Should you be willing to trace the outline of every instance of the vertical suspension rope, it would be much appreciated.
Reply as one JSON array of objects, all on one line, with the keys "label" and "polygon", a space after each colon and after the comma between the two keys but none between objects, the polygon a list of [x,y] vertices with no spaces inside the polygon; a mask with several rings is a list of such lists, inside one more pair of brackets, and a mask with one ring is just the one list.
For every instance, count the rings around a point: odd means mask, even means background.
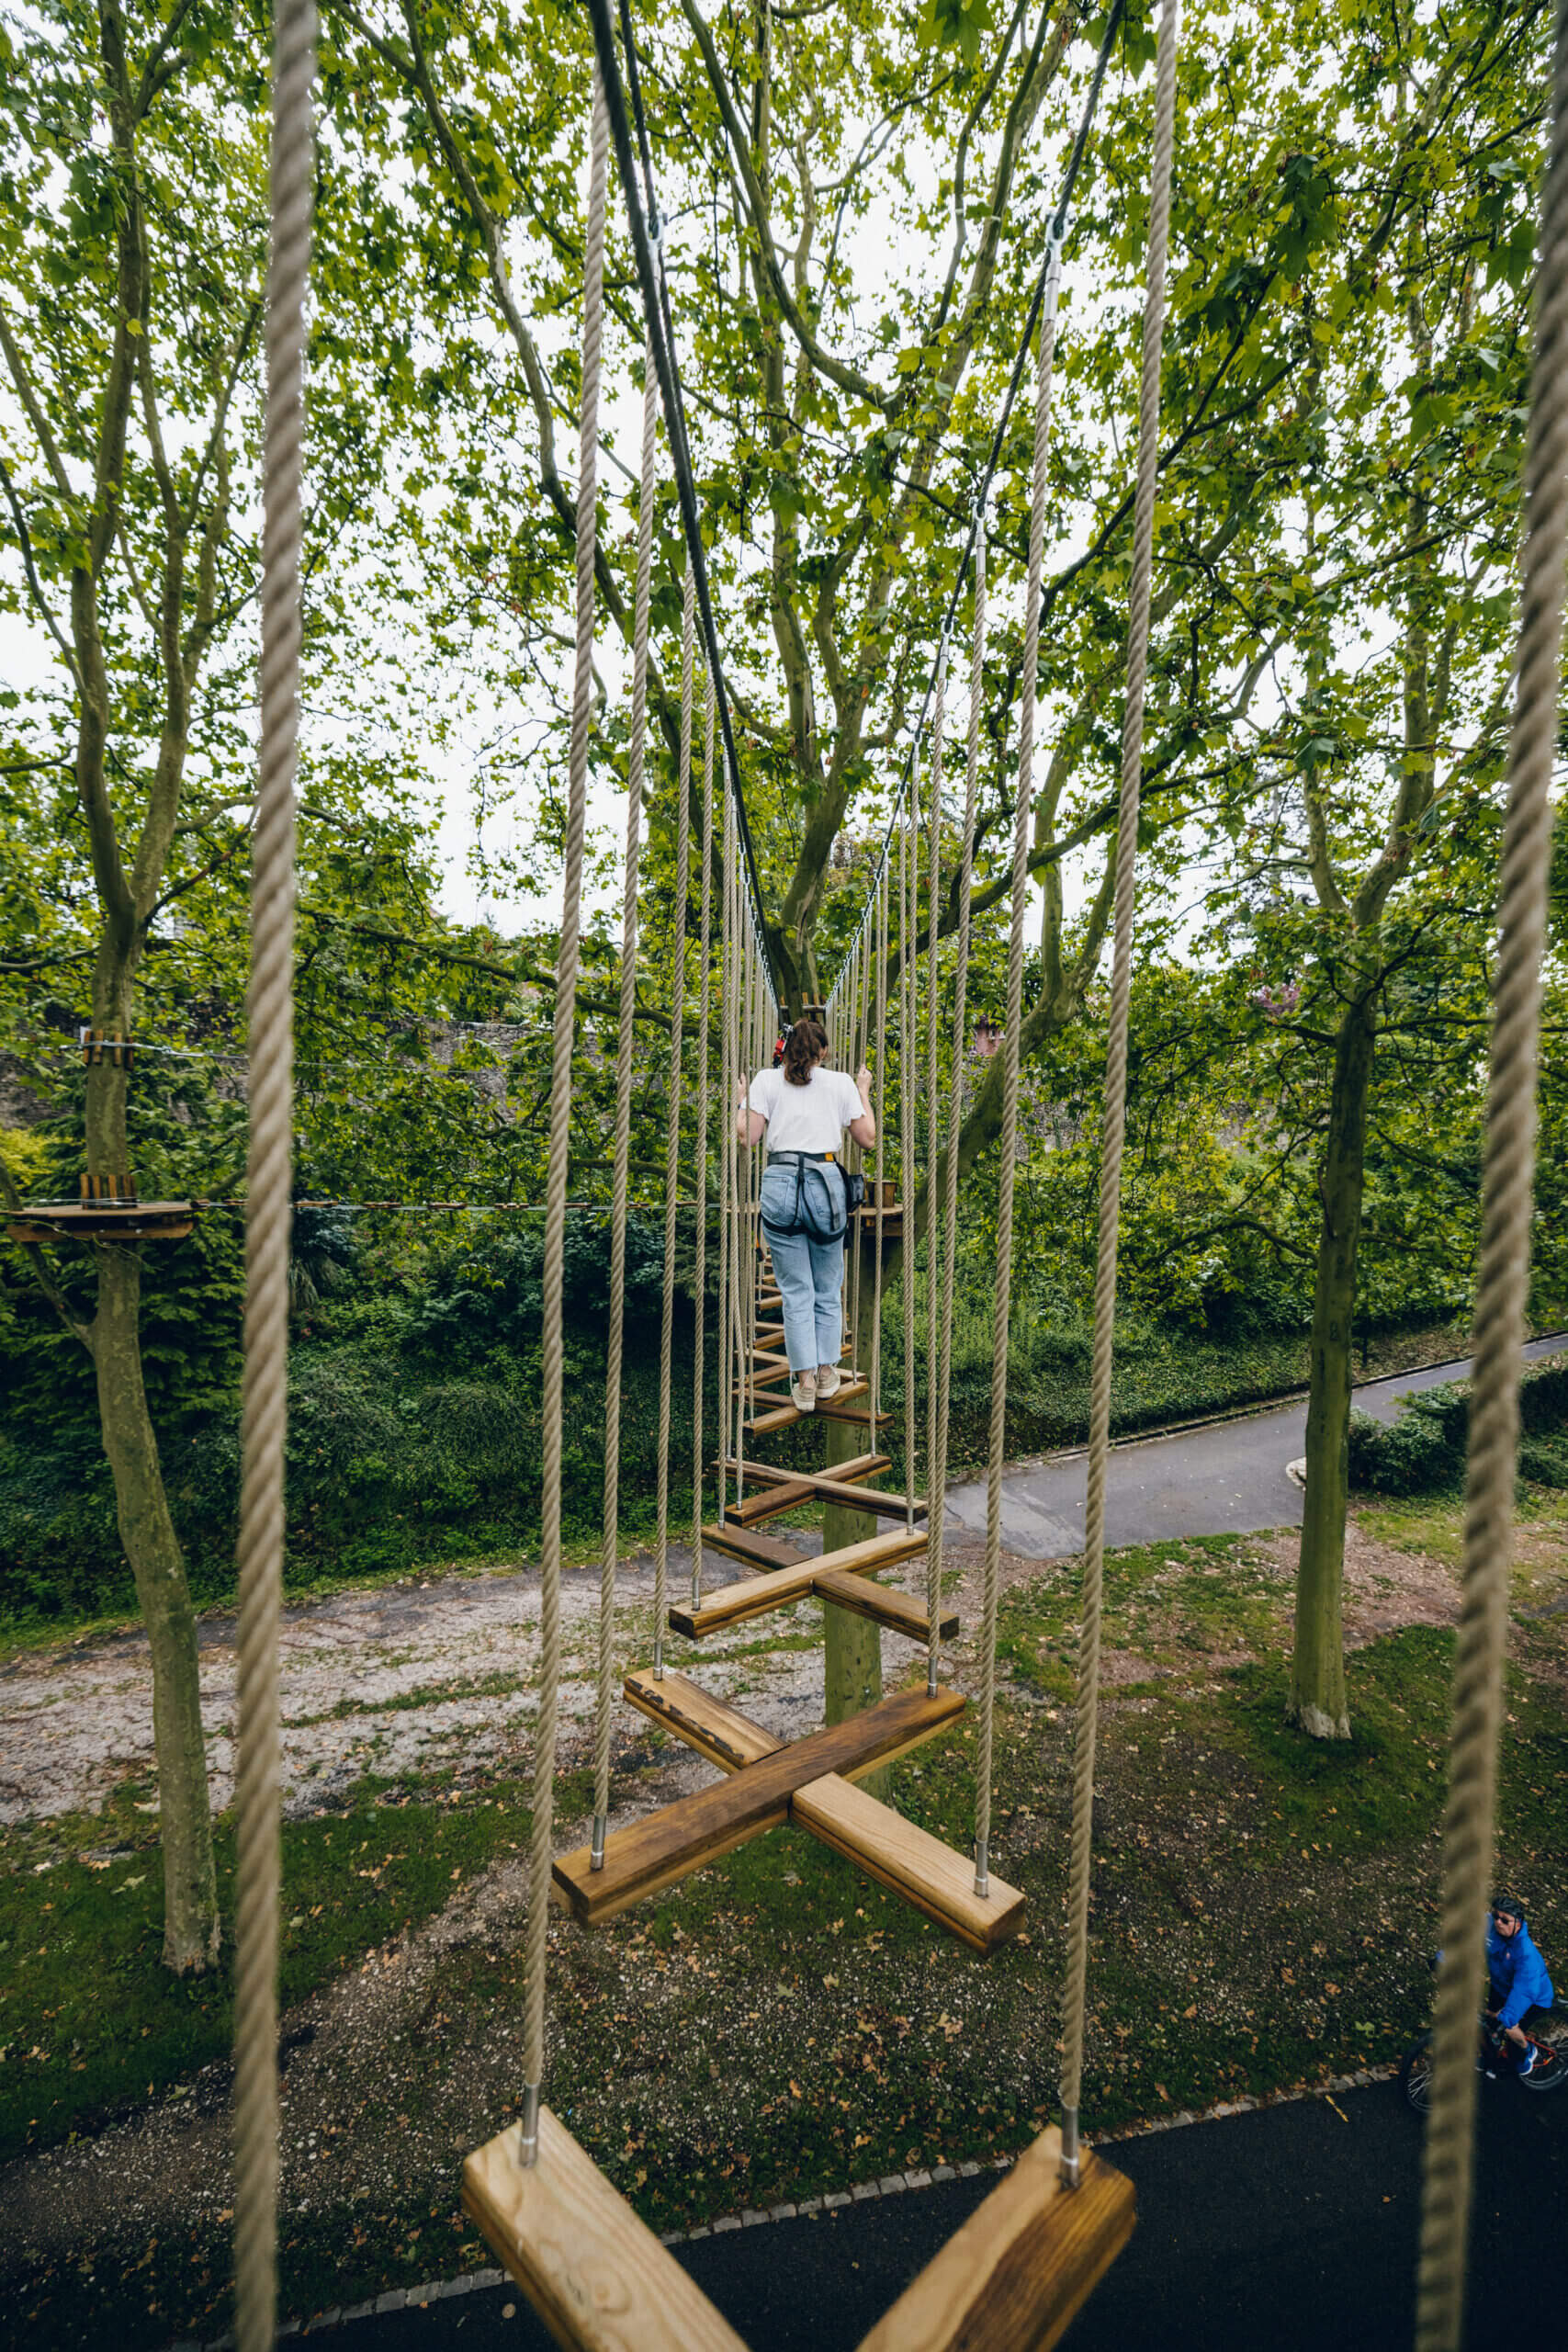
[{"label": "vertical suspension rope", "polygon": [[901,942],[900,1003],[900,1193],[904,1204],[901,1279],[904,1367],[905,1500],[907,1531],[914,1528],[916,1401],[914,1374],[916,1223],[916,1174],[914,1157],[919,1058],[916,1022],[915,955],[919,812],[918,760],[910,764],[906,824],[900,834]]},{"label": "vertical suspension rope", "polygon": [[1040,330],[1033,437],[1031,523],[1027,579],[1007,995],[1003,1044],[1003,1107],[999,1152],[997,1260],[987,1489],[987,1517],[981,1643],[983,1679],[981,1725],[977,1751],[976,1892],[984,1895],[987,1883],[1000,1544],[1001,1480],[1005,1444],[1012,1248],[1022,1010],[1023,929],[1027,898],[1039,628],[1051,391],[1061,254],[1059,242],[1050,246]]},{"label": "vertical suspension rope", "polygon": [[[939,1426],[942,1415],[940,1376],[942,1334],[939,1315],[942,1295],[952,1289],[940,1267],[938,1216],[938,1151],[939,1125],[938,1040],[941,981],[939,938],[942,797],[947,647],[945,639],[939,650],[931,732],[928,889],[929,954],[927,993],[927,1046],[926,1233],[927,1253],[927,1517],[928,1694],[936,1695],[941,1654],[942,1546],[932,1517],[937,1509]],[[959,1082],[961,1061],[955,1055],[953,1075],[954,1088]]]},{"label": "vertical suspension rope", "polygon": [[1126,676],[1114,888],[1114,940],[1101,1159],[1082,1602],[1077,1677],[1062,2092],[1063,2177],[1075,2186],[1078,2176],[1078,2114],[1084,2050],[1093,1789],[1097,1733],[1105,1514],[1121,1173],[1124,1132],[1130,977],[1156,480],[1179,0],[1163,0],[1156,67],[1156,105]]},{"label": "vertical suspension rope", "polygon": [[[710,672],[706,687],[703,786],[702,874],[700,921],[697,1101],[695,1136],[694,1292],[691,1606],[700,1607],[704,1569],[703,1524],[705,1343],[706,1224],[710,1138],[711,932],[714,814],[713,802],[716,719],[716,686]],[[721,1406],[718,1420],[722,1453],[724,1419]]]},{"label": "vertical suspension rope", "polygon": [[672,913],[671,1037],[668,1087],[658,1445],[654,1673],[661,1680],[668,1600],[669,1452],[671,1424],[672,1339],[680,1127],[682,1097],[686,941],[690,876],[690,800],[694,671],[694,576],[688,557],[683,593],[679,752],[677,765],[676,867]]},{"label": "vertical suspension rope", "polygon": [[724,795],[724,826],[721,875],[718,1130],[720,1151],[719,1189],[719,1236],[720,1256],[718,1294],[719,1441],[717,1523],[722,1528],[727,1521],[728,1460],[731,1438],[729,1376],[732,1358],[732,1312],[730,1299],[732,1256],[731,1186],[736,1161],[734,1138],[733,1058],[731,1048],[731,1012],[734,880],[733,798],[727,786]]},{"label": "vertical suspension rope", "polygon": [[596,470],[608,127],[603,83],[595,64],[590,151],[590,183],[585,250],[578,495],[576,506],[575,665],[569,762],[569,792],[561,934],[553,1026],[543,1282],[542,1348],[540,1699],[536,1727],[525,1945],[525,2083],[519,2154],[525,2166],[536,2161],[545,2039],[545,1981],[551,1866],[560,1652],[559,1600],[563,1385],[563,1265],[570,1127],[595,609]]},{"label": "vertical suspension rope", "polygon": [[874,1451],[877,1444],[881,1397],[882,1307],[885,1216],[884,1199],[886,1035],[886,970],[888,956],[888,864],[885,854],[878,877],[874,944],[876,1044],[874,1076],[875,1098],[875,1202],[871,1379],[871,1415],[868,1442]]},{"label": "vertical suspension rope", "polygon": [[277,1945],[280,1883],[278,1637],[282,1582],[293,1089],[292,966],[295,883],[295,786],[298,749],[305,348],[313,169],[312,90],[317,20],[312,0],[279,0],[275,23],[270,187],[272,220],[267,292],[259,764],[252,889],[252,961],[247,1012],[251,1056],[237,1651],[237,1894],[233,2136],[236,2336],[243,2352],[261,2352],[275,2341],[277,2180]]},{"label": "vertical suspension rope", "polygon": [[1541,960],[1545,945],[1552,817],[1549,793],[1559,724],[1565,560],[1568,556],[1568,0],[1557,0],[1551,147],[1543,187],[1529,422],[1524,483],[1519,640],[1501,875],[1481,1245],[1476,1294],[1461,1617],[1456,1644],[1443,1861],[1442,1951],[1436,1999],[1432,2095],[1426,2134],[1416,2342],[1418,2352],[1458,2352],[1462,2337],[1472,2189],[1476,2020],[1486,1980],[1484,1918],[1489,1902],[1514,1526],[1520,1364],[1529,1283]]},{"label": "vertical suspension rope", "polygon": [[637,549],[634,597],[633,677],[628,762],[613,1165],[608,1336],[606,1360],[600,1597],[594,1730],[594,1800],[590,1869],[603,1869],[609,1800],[618,1526],[619,1459],[625,1320],[625,1291],[630,1122],[638,931],[638,892],[645,759],[649,608],[658,404],[657,379],[650,339],[645,347],[645,379]]},{"label": "vertical suspension rope", "polygon": [[[928,1507],[928,1572],[940,1592],[942,1576],[949,1410],[951,1392],[955,1277],[958,1146],[963,1116],[964,1069],[966,1052],[966,980],[970,944],[974,847],[978,790],[980,717],[983,704],[987,630],[985,534],[979,531],[975,544],[974,604],[964,805],[961,840],[954,988],[953,1064],[943,1173],[941,1353],[936,1454]],[[928,1665],[928,1688],[934,1694],[934,1681]]]}]

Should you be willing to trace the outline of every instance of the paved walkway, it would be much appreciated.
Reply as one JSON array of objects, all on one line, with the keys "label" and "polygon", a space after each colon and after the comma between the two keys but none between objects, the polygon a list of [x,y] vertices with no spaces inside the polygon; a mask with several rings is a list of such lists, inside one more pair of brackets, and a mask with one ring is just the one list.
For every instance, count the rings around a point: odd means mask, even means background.
[{"label": "paved walkway", "polygon": [[[1420,2129],[1393,2082],[1126,2140],[1107,2152],[1136,2184],[1140,2222],[1132,2242],[1064,2342],[1075,2352],[1341,2352],[1411,2343],[1418,2215]],[[754,2352],[849,2352],[994,2184],[985,2177],[682,2245],[676,2255]],[[1509,2080],[1482,2086],[1467,2352],[1511,2352],[1560,2340],[1561,2301],[1554,2257],[1568,2205],[1568,2092],[1534,2099]],[[331,2352],[548,2351],[548,2339],[517,2290],[504,2286],[354,2323],[322,2336]]]},{"label": "paved walkway", "polygon": [[[1109,1467],[1106,1542],[1114,1547],[1226,1532],[1247,1532],[1302,1522],[1302,1493],[1286,1474],[1286,1465],[1305,1452],[1305,1399],[1281,1408],[1158,1439],[1125,1443],[1113,1450]],[[1088,1457],[1080,1453],[1004,1473],[1001,1534],[1002,1547],[1029,1559],[1058,1558],[1082,1549]],[[1467,1359],[1416,1372],[1391,1375],[1355,1390],[1356,1408],[1382,1420],[1393,1420],[1402,1397],[1466,1375]],[[985,1533],[987,1498],[984,1481],[949,1490],[949,1521],[969,1533]],[[1529,1343],[1525,1353],[1532,1359],[1562,1351],[1565,1338],[1556,1335]]]}]

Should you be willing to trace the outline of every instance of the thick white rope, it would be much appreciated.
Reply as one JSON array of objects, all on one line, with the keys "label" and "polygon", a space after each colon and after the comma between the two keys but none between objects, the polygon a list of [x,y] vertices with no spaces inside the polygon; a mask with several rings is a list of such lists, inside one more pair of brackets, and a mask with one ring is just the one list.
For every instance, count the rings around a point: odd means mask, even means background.
[{"label": "thick white rope", "polygon": [[595,610],[596,482],[608,121],[603,85],[594,67],[585,259],[578,492],[576,513],[576,628],[574,687],[569,756],[569,794],[562,915],[554,1019],[543,1281],[540,1697],[536,1727],[525,1945],[525,2082],[519,2158],[527,2166],[536,2161],[544,2061],[547,1940],[553,1853],[553,1793],[558,1730],[560,1654],[560,1531],[563,1388],[563,1263],[576,998],[579,961],[588,744],[592,696],[592,649]]},{"label": "thick white rope", "polygon": [[1084,2051],[1093,1787],[1097,1732],[1105,1510],[1122,1158],[1124,1136],[1130,980],[1156,480],[1179,0],[1164,0],[1157,51],[1155,122],[1123,728],[1114,889],[1114,940],[1102,1137],[1082,1604],[1076,1690],[1072,1840],[1068,1885],[1067,1965],[1064,2004],[1062,2127],[1064,2177],[1076,2183],[1078,2170],[1078,2114]]},{"label": "thick white rope", "polygon": [[278,1638],[283,1569],[293,1085],[292,964],[295,887],[295,785],[298,752],[305,351],[313,178],[313,87],[317,20],[313,0],[279,0],[275,17],[261,608],[260,746],[252,889],[252,961],[247,1012],[251,1045],[241,1495],[238,1543],[237,1779],[237,1888],[233,2121],[236,2338],[243,2352],[262,2352],[275,2341],[277,2188],[277,1939],[281,1878]]},{"label": "thick white rope", "polygon": [[662,1679],[668,1602],[669,1459],[671,1417],[673,1313],[680,1129],[682,1094],[686,938],[690,874],[690,796],[694,680],[694,581],[688,557],[684,583],[682,645],[680,741],[677,767],[676,869],[672,915],[671,1035],[667,1119],[657,1487],[655,1619],[655,1679]]},{"label": "thick white rope", "polygon": [[[927,1001],[927,1056],[926,1239],[927,1247],[927,1520],[928,1692],[934,1696],[938,1684],[941,1649],[942,1546],[934,1514],[942,1508],[937,1495],[942,1347],[941,1306],[943,1295],[952,1296],[940,1270],[938,1206],[940,952],[939,942],[942,797],[947,648],[944,642],[939,651],[931,728],[928,884],[929,956]],[[955,1056],[953,1073],[954,1090],[960,1082],[961,1060]]]},{"label": "thick white rope", "polygon": [[[638,938],[638,895],[646,746],[647,692],[658,396],[657,376],[650,338],[645,348],[645,379],[637,550],[634,595],[633,677],[628,761],[612,1188],[609,1312],[606,1360],[600,1597],[594,1736],[594,1800],[590,1869],[602,1869],[608,1815],[613,1713],[621,1408],[622,1405],[629,1141]],[[679,1061],[679,1027],[673,1034],[673,1052]]]},{"label": "thick white rope", "polygon": [[733,795],[725,788],[721,878],[718,1131],[720,1150],[719,1191],[718,1375],[718,1407],[717,1525],[726,1525],[729,1449],[731,1442],[731,1374],[734,1357],[732,1291],[733,1243],[732,1190],[737,1160],[735,1139],[734,1069],[731,1009],[733,983],[735,876]]},{"label": "thick white rope", "polygon": [[[702,869],[699,956],[698,1059],[694,1169],[695,1209],[694,1297],[694,1353],[692,1558],[690,1595],[693,1609],[701,1605],[704,1566],[704,1464],[706,1253],[710,1141],[710,1048],[715,743],[716,696],[711,673],[706,682],[703,786]],[[721,1402],[718,1417],[719,1442],[723,1448],[724,1413]]]},{"label": "thick white rope", "polygon": [[[964,806],[961,846],[954,984],[953,1065],[943,1170],[942,1344],[936,1456],[928,1501],[928,1575],[941,1590],[944,1544],[945,1498],[954,1306],[959,1140],[963,1116],[964,1075],[966,1055],[966,983],[971,932],[974,839],[977,808],[981,718],[987,639],[985,534],[979,530],[975,540],[974,602]],[[928,1667],[928,1690],[935,1690]]]},{"label": "thick white rope", "polygon": [[903,1246],[900,1284],[903,1330],[906,1528],[913,1531],[916,1475],[915,1319],[914,1292],[917,1241],[915,1216],[917,1177],[914,1148],[919,1060],[917,1033],[915,940],[918,886],[919,803],[919,760],[910,763],[906,822],[900,832],[900,926],[901,930],[899,1095],[900,1099],[900,1192],[903,1204]]},{"label": "thick white rope", "polygon": [[1461,1613],[1456,1644],[1443,1866],[1442,1948],[1436,2002],[1432,2094],[1426,2139],[1416,2328],[1417,2352],[1459,2352],[1463,2334],[1466,2257],[1471,2213],[1477,2018],[1486,1984],[1485,1913],[1489,1902],[1511,1568],[1520,1367],[1529,1283],[1541,960],[1545,946],[1552,815],[1549,792],[1560,717],[1564,569],[1568,557],[1568,0],[1558,0],[1551,147],[1542,194],[1529,428],[1525,469],[1519,642],[1503,853],[1469,1437]]}]

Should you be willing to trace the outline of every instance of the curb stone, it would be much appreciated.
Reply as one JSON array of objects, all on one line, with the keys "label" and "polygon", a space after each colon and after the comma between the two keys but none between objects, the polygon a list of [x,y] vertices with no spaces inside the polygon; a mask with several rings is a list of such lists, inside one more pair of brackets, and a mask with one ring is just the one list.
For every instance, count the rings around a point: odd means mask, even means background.
[{"label": "curb stone", "polygon": [[[954,2165],[944,2163],[851,2185],[849,2188],[716,2217],[713,2221],[660,2233],[662,2245],[673,2246],[772,2222],[810,2218],[898,2193],[927,2188],[955,2178],[976,2178],[985,2171],[1007,2172],[1016,2159],[1006,2155],[983,2162],[968,2159]],[[1397,2076],[1398,2064],[1390,2063],[1350,2071],[1316,2084],[1260,2096],[1244,2095],[1201,2110],[1182,2109],[1170,2115],[1145,2119],[1116,2131],[1086,2137],[1085,2144],[1102,2146],[1207,2121],[1365,2087]],[[363,2317],[501,2286],[506,2276],[499,2267],[490,2267],[407,2290],[392,2290],[347,2309],[333,2307],[307,2319],[280,2322],[276,2336],[313,2336]],[[234,2335],[229,2334],[202,2345],[193,2340],[173,2344],[167,2352],[233,2352]]]}]

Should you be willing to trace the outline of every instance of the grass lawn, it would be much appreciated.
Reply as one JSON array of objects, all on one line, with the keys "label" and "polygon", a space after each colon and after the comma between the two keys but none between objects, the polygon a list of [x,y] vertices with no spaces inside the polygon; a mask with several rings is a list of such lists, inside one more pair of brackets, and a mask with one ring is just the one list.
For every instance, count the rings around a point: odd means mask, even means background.
[{"label": "grass lawn", "polygon": [[[800,1831],[775,1831],[591,1935],[551,1919],[549,2099],[653,2225],[665,2228],[902,2168],[1018,2149],[1055,2110],[1070,1766],[1069,1690],[1077,1567],[1031,1574],[1003,1597],[992,1865],[1029,1897],[1027,1934],[982,1962]],[[1084,2120],[1090,2132],[1392,2060],[1427,2018],[1453,1639],[1439,1623],[1405,1623],[1350,1653],[1351,1742],[1325,1748],[1282,1725],[1291,1580],[1271,1541],[1241,1536],[1125,1551],[1109,1560]],[[497,2129],[520,2092],[521,1920],[510,1910],[453,1943],[359,2064],[288,2096],[297,2131],[334,2149],[329,2178],[286,2152],[282,2311],[299,2314],[486,2260],[454,2203],[460,2153]],[[13,1965],[6,2068],[36,2046],[4,2108],[12,2148],[161,2092],[225,2049],[227,1984],[187,1992],[158,1981],[155,1850],[132,1799],[109,1817],[10,1837],[0,1915]],[[293,2000],[394,1940],[525,1837],[515,1788],[364,1790],[352,1809],[289,1830],[286,1996]],[[1502,1781],[1498,1869],[1525,1892],[1547,1960],[1568,1970],[1568,1907],[1555,1836],[1568,1793],[1568,1717],[1564,1713],[1568,1525],[1560,1500],[1535,1497],[1521,1557]],[[4,2292],[52,2343],[88,2342],[111,2325],[130,2348],[225,2325],[225,2233],[211,2226],[170,2242],[107,2245],[93,2257],[14,2273]],[[972,1837],[974,1723],[893,1768],[897,1807],[963,1849]],[[1362,1512],[1362,1533],[1450,1558],[1458,1502]],[[617,1758],[617,1797],[654,1793],[671,1751],[638,1720]],[[745,1643],[745,1677],[793,1670],[810,1610]],[[586,1801],[580,1776],[560,1791],[561,1829]]]}]

